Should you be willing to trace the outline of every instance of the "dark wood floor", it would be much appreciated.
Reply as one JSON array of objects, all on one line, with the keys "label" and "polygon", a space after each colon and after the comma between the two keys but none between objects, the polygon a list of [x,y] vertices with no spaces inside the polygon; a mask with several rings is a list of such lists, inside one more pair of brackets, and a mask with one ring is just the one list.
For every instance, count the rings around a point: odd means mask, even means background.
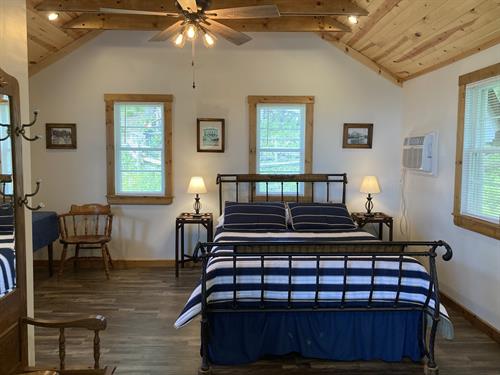
[{"label": "dark wood floor", "polygon": [[[196,374],[199,363],[199,323],[195,322],[180,330],[173,329],[173,323],[197,282],[199,271],[195,269],[185,270],[179,279],[175,280],[173,268],[145,268],[144,269],[114,270],[110,281],[105,281],[104,272],[100,270],[83,269],[75,273],[69,268],[60,282],[55,278],[49,279],[44,268],[35,271],[35,312],[37,318],[70,318],[79,314],[102,314],[108,318],[108,328],[102,336],[103,355],[102,364],[118,366],[117,374],[159,375],[176,374]],[[472,326],[464,319],[452,311],[456,334],[454,342],[439,340],[437,354],[440,374],[461,375],[500,375],[500,346]],[[332,374],[353,375],[364,374],[423,374],[423,365],[408,362],[395,364],[379,362],[354,362],[342,363],[289,357],[279,360],[262,361],[253,365],[241,367],[214,367],[214,374]],[[67,366],[90,366],[92,362],[92,333],[74,331],[67,334]],[[36,329],[36,351],[37,365],[57,365],[57,332],[44,329]]]}]

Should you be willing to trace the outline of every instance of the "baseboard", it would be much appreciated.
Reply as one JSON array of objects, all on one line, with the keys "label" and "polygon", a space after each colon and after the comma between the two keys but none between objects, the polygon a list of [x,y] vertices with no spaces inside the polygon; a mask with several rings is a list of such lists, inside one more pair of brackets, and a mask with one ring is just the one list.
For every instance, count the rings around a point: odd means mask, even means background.
[{"label": "baseboard", "polygon": [[480,318],[475,314],[442,292],[440,292],[441,302],[446,306],[458,311],[467,320],[474,326],[486,334],[490,337],[495,341],[500,344],[500,331],[491,325]]},{"label": "baseboard", "polygon": [[[118,259],[118,260],[113,259],[113,263],[114,267],[118,269],[141,268],[170,267],[175,267],[175,260],[122,260]],[[102,259],[98,258],[79,258],[79,266],[82,268],[102,268],[103,266]],[[34,267],[43,267],[48,268],[48,260],[33,260]],[[72,266],[74,258],[66,259],[65,268]],[[53,265],[56,271],[59,265],[59,260],[54,260]]]}]

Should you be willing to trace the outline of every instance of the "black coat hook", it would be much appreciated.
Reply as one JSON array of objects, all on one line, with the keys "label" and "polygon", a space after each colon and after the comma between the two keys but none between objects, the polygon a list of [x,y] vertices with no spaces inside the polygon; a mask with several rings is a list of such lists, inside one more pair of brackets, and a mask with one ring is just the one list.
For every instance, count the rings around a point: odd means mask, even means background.
[{"label": "black coat hook", "polygon": [[8,139],[10,137],[11,133],[11,126],[10,124],[6,124],[0,123],[0,127],[4,127],[7,128],[7,133],[5,137],[0,138],[0,141],[4,141]]},{"label": "black coat hook", "polygon": [[25,194],[23,198],[19,198],[18,202],[19,206],[23,207],[23,205],[30,210],[34,211],[45,207],[44,203],[40,203],[35,207],[30,206],[28,200],[29,198],[34,196],[39,192],[40,188],[41,180],[37,180],[36,183],[36,187],[34,192],[29,194]]},{"label": "black coat hook", "polygon": [[35,141],[41,138],[39,136],[31,137],[32,138],[25,136],[26,128],[32,127],[36,122],[38,117],[38,111],[35,110],[33,113],[34,113],[34,120],[27,124],[23,124],[21,127],[17,127],[15,131],[16,135],[18,136],[22,136],[25,140],[30,141]]}]

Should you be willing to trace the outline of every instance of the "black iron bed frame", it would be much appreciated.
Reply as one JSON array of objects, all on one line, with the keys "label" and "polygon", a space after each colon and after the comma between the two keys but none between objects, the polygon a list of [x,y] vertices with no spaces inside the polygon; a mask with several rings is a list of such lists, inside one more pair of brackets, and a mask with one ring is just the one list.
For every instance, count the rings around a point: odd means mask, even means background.
[{"label": "black iron bed frame", "polygon": [[[436,264],[437,250],[444,247],[443,260],[448,261],[452,259],[452,249],[445,241],[402,241],[398,242],[336,241],[297,241],[290,240],[275,242],[224,242],[224,247],[234,247],[233,254],[211,253],[212,248],[220,246],[220,243],[198,243],[194,255],[202,261],[201,296],[201,347],[202,363],[198,374],[210,374],[211,370],[208,354],[208,344],[210,339],[208,314],[219,312],[256,312],[339,311],[406,311],[415,310],[422,311],[424,321],[422,339],[424,354],[427,358],[425,373],[437,375],[439,371],[435,358],[435,342],[438,325],[440,321],[440,298]],[[326,202],[330,201],[330,184],[342,183],[342,204],[346,201],[347,174],[336,174],[269,175],[241,174],[218,174],[220,213],[223,209],[223,184],[234,184],[236,201],[241,202],[240,184],[245,183],[250,185],[246,201],[265,200],[290,200],[315,202],[315,184],[322,183],[326,184]],[[430,285],[426,300],[423,306],[409,306],[400,304],[399,299],[402,280],[403,256],[422,257],[427,258],[429,263]],[[232,258],[233,264],[233,291],[232,308],[220,308],[207,302],[207,269],[210,260],[217,257]],[[288,257],[288,300],[285,308],[267,307],[264,302],[264,262],[274,257]],[[305,256],[315,258],[316,262],[316,286],[314,303],[311,308],[294,307],[291,297],[292,291],[292,263],[294,259]],[[388,255],[399,257],[399,275],[395,302],[392,306],[382,307],[372,306],[372,298],[375,285],[375,264],[379,258]],[[369,298],[366,307],[345,307],[347,288],[348,260],[358,256],[371,257],[371,282]],[[261,287],[260,306],[255,308],[238,308],[237,290],[236,261],[254,260],[260,258],[262,269],[260,280]],[[342,257],[344,262],[342,298],[339,307],[322,307],[319,303],[320,262],[334,258]],[[284,193],[284,183],[296,182],[296,194],[292,197]],[[277,183],[281,185],[280,194],[269,194],[269,183]],[[266,195],[256,195],[256,183],[264,183],[266,187]],[[435,310],[431,315],[427,309],[434,291]],[[312,184],[308,194],[301,194],[300,184]],[[427,329],[427,314],[432,318],[430,333]],[[417,249],[426,246],[426,251]]]}]

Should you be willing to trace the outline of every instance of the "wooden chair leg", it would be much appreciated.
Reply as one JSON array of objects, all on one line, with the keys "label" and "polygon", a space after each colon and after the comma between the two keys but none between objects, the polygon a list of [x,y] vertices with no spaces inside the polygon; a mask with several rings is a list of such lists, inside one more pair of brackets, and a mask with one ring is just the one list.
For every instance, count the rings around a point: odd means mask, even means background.
[{"label": "wooden chair leg", "polygon": [[109,249],[107,245],[108,244],[104,244],[108,258],[110,266],[112,267],[110,268],[114,268],[113,262],[110,254]]},{"label": "wooden chair leg", "polygon": [[102,244],[101,247],[105,273],[108,280],[110,279],[109,270],[107,253],[105,244]]},{"label": "wooden chair leg", "polygon": [[73,265],[73,267],[75,271],[79,268],[79,263],[78,265],[79,259],[80,245],[76,245],[75,248],[75,255]]},{"label": "wooden chair leg", "polygon": [[59,267],[58,278],[61,278],[63,274],[65,261],[66,259],[68,244],[64,244],[63,247],[63,249],[61,255]]}]

